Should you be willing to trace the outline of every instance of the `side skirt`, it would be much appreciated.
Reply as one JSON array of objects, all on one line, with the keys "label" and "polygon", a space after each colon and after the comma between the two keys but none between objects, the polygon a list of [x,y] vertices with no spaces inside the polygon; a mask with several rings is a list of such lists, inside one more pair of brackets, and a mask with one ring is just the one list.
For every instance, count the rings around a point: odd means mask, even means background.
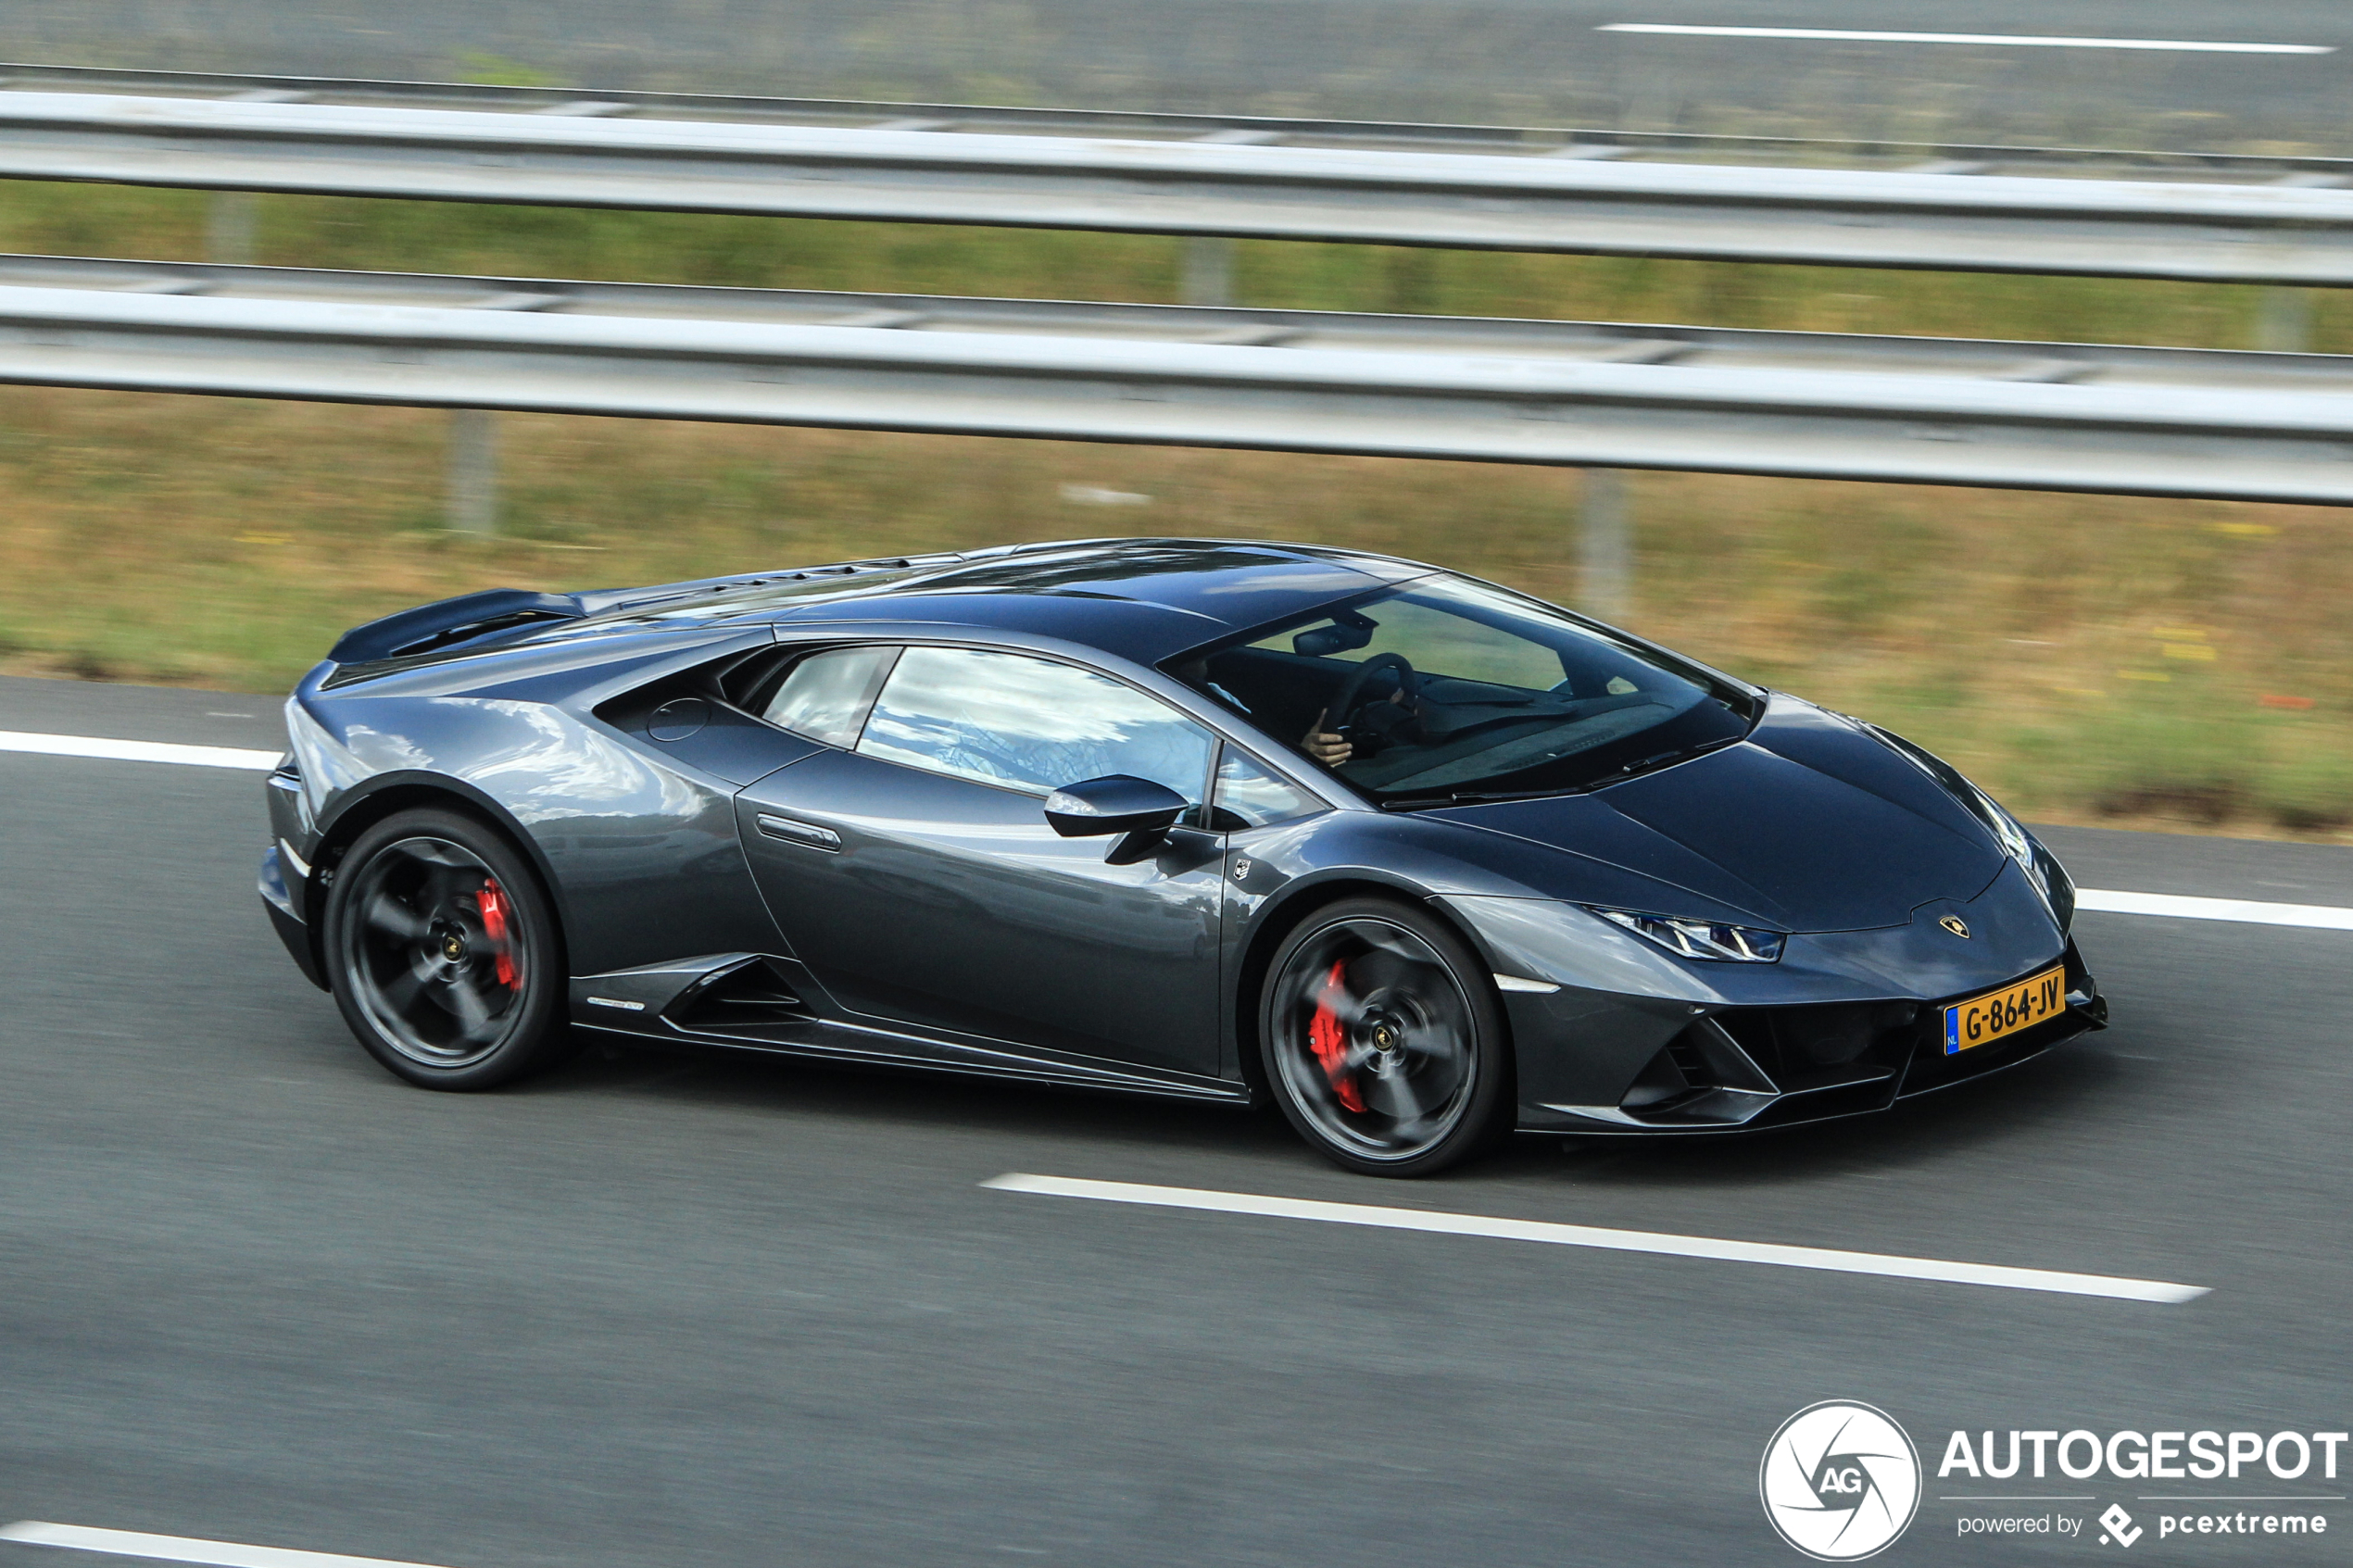
[{"label": "side skirt", "polygon": [[573,1027],[621,1037],[677,1041],[816,1059],[1247,1105],[1253,1096],[1242,1083],[975,1036],[920,1033],[846,1019],[799,963],[770,955],[728,952],[571,980]]},{"label": "side skirt", "polygon": [[1128,1065],[1099,1066],[1026,1052],[1011,1047],[984,1047],[932,1039],[861,1025],[814,1019],[802,1022],[762,1026],[759,1037],[690,1031],[673,1024],[662,1030],[617,1028],[577,1021],[574,1027],[633,1041],[669,1040],[779,1055],[1240,1105],[1252,1103],[1248,1085]]}]

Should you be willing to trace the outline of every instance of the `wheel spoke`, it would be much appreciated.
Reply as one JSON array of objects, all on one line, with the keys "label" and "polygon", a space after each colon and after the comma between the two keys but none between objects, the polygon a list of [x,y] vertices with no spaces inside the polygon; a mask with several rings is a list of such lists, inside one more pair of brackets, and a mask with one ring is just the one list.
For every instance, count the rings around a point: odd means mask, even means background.
[{"label": "wheel spoke", "polygon": [[461,974],[453,980],[448,988],[453,1007],[460,1022],[460,1038],[469,1043],[480,1044],[495,1034],[495,1022],[485,999],[471,975]]},{"label": "wheel spoke", "polygon": [[1344,1026],[1353,1026],[1365,1017],[1364,1001],[1351,990],[1339,986],[1331,986],[1310,997],[1310,1005],[1328,1009],[1338,1022]]},{"label": "wheel spoke", "polygon": [[384,1006],[396,1015],[406,1018],[422,990],[422,979],[412,967],[404,967],[377,986],[377,997]]},{"label": "wheel spoke", "polygon": [[403,904],[387,890],[379,889],[369,899],[364,911],[365,924],[372,931],[398,941],[414,941],[422,938],[429,929],[426,919]]},{"label": "wheel spoke", "polygon": [[1407,1056],[1418,1061],[1452,1066],[1462,1061],[1466,1054],[1465,1041],[1456,1030],[1445,1027],[1426,1026],[1408,1031],[1401,1047]]},{"label": "wheel spoke", "polygon": [[1374,1076],[1369,1080],[1373,1092],[1369,1098],[1395,1123],[1389,1140],[1395,1143],[1413,1142],[1428,1114],[1408,1075],[1403,1072]]},{"label": "wheel spoke", "polygon": [[1353,989],[1366,997],[1390,992],[1414,994],[1435,976],[1431,965],[1393,950],[1374,950],[1355,959],[1348,968]]},{"label": "wheel spoke", "polygon": [[1429,966],[1433,960],[1425,945],[1409,934],[1376,922],[1355,921],[1342,929],[1368,948],[1367,961],[1378,961],[1373,955],[1379,955],[1417,967]]},{"label": "wheel spoke", "polygon": [[428,910],[446,913],[455,896],[460,891],[459,884],[463,877],[462,869],[439,860],[430,862],[421,884],[419,901]]}]

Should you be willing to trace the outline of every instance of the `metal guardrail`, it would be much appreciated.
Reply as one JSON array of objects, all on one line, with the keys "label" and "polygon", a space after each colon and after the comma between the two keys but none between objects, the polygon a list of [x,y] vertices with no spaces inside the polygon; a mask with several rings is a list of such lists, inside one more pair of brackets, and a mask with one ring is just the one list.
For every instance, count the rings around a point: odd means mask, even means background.
[{"label": "metal guardrail", "polygon": [[1635,326],[412,276],[0,257],[0,381],[55,385],[731,421],[2340,504],[2353,503],[2353,358]]},{"label": "metal guardrail", "polygon": [[[2353,284],[2353,191],[2335,184],[2351,167],[2314,159],[2262,163],[2268,183],[2248,182],[2246,163],[2075,164],[2067,178],[1978,172],[1983,160],[1945,159],[1905,169],[1674,161],[1613,156],[1629,142],[1547,144],[1528,132],[1511,152],[1473,128],[1335,127],[1332,123],[1214,121],[1198,137],[1170,134],[1172,118],[952,108],[874,120],[875,105],[687,120],[635,112],[649,95],[573,94],[553,103],[501,88],[462,108],[333,102],[329,87],[245,86],[224,95],[40,91],[58,76],[16,68],[0,97],[0,177],[491,202],[1101,230],[1755,261],[2102,275],[2333,286]],[[276,79],[202,78],[213,87]]]},{"label": "metal guardrail", "polygon": [[2248,183],[2297,178],[2353,182],[2353,159],[2316,156],[1917,142],[1873,138],[1818,138],[698,94],[0,63],[0,92],[60,92],[546,114],[565,117],[648,119],[966,132],[1049,132],[1076,136],[1364,147],[1798,167],[1850,167],[1978,173],[2027,172],[2109,179],[2214,180]]}]

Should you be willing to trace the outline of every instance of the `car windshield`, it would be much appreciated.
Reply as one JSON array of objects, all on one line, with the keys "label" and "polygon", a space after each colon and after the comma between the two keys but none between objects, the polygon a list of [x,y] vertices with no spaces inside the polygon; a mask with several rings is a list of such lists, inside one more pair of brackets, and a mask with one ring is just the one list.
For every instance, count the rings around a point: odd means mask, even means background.
[{"label": "car windshield", "polygon": [[1612,634],[1538,601],[1473,581],[1440,575],[1365,596],[1170,666],[1177,675],[1385,805],[1400,807],[1570,792],[1659,767],[1745,736],[1762,706],[1750,692],[1695,666]]}]

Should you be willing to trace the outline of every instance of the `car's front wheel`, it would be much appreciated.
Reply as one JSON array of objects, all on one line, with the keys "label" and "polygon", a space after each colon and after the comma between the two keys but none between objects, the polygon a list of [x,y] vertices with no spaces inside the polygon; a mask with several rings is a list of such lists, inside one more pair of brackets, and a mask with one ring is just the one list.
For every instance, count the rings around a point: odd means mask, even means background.
[{"label": "car's front wheel", "polygon": [[553,1060],[566,1041],[561,947],[552,909],[520,852],[489,826],[457,811],[419,809],[397,813],[364,831],[337,868],[326,911],[325,947],[333,993],[354,1035],[380,1063],[411,1083],[442,1089],[481,1089],[508,1082]]},{"label": "car's front wheel", "polygon": [[1286,1118],[1311,1145],[1345,1168],[1369,1174],[1428,1175],[1478,1151],[1506,1131],[1513,1106],[1512,1066],[1500,1007],[1485,970],[1452,929],[1421,909],[1390,899],[1359,898],[1334,903],[1311,914],[1280,945],[1267,972],[1259,1028],[1266,1078]]}]

